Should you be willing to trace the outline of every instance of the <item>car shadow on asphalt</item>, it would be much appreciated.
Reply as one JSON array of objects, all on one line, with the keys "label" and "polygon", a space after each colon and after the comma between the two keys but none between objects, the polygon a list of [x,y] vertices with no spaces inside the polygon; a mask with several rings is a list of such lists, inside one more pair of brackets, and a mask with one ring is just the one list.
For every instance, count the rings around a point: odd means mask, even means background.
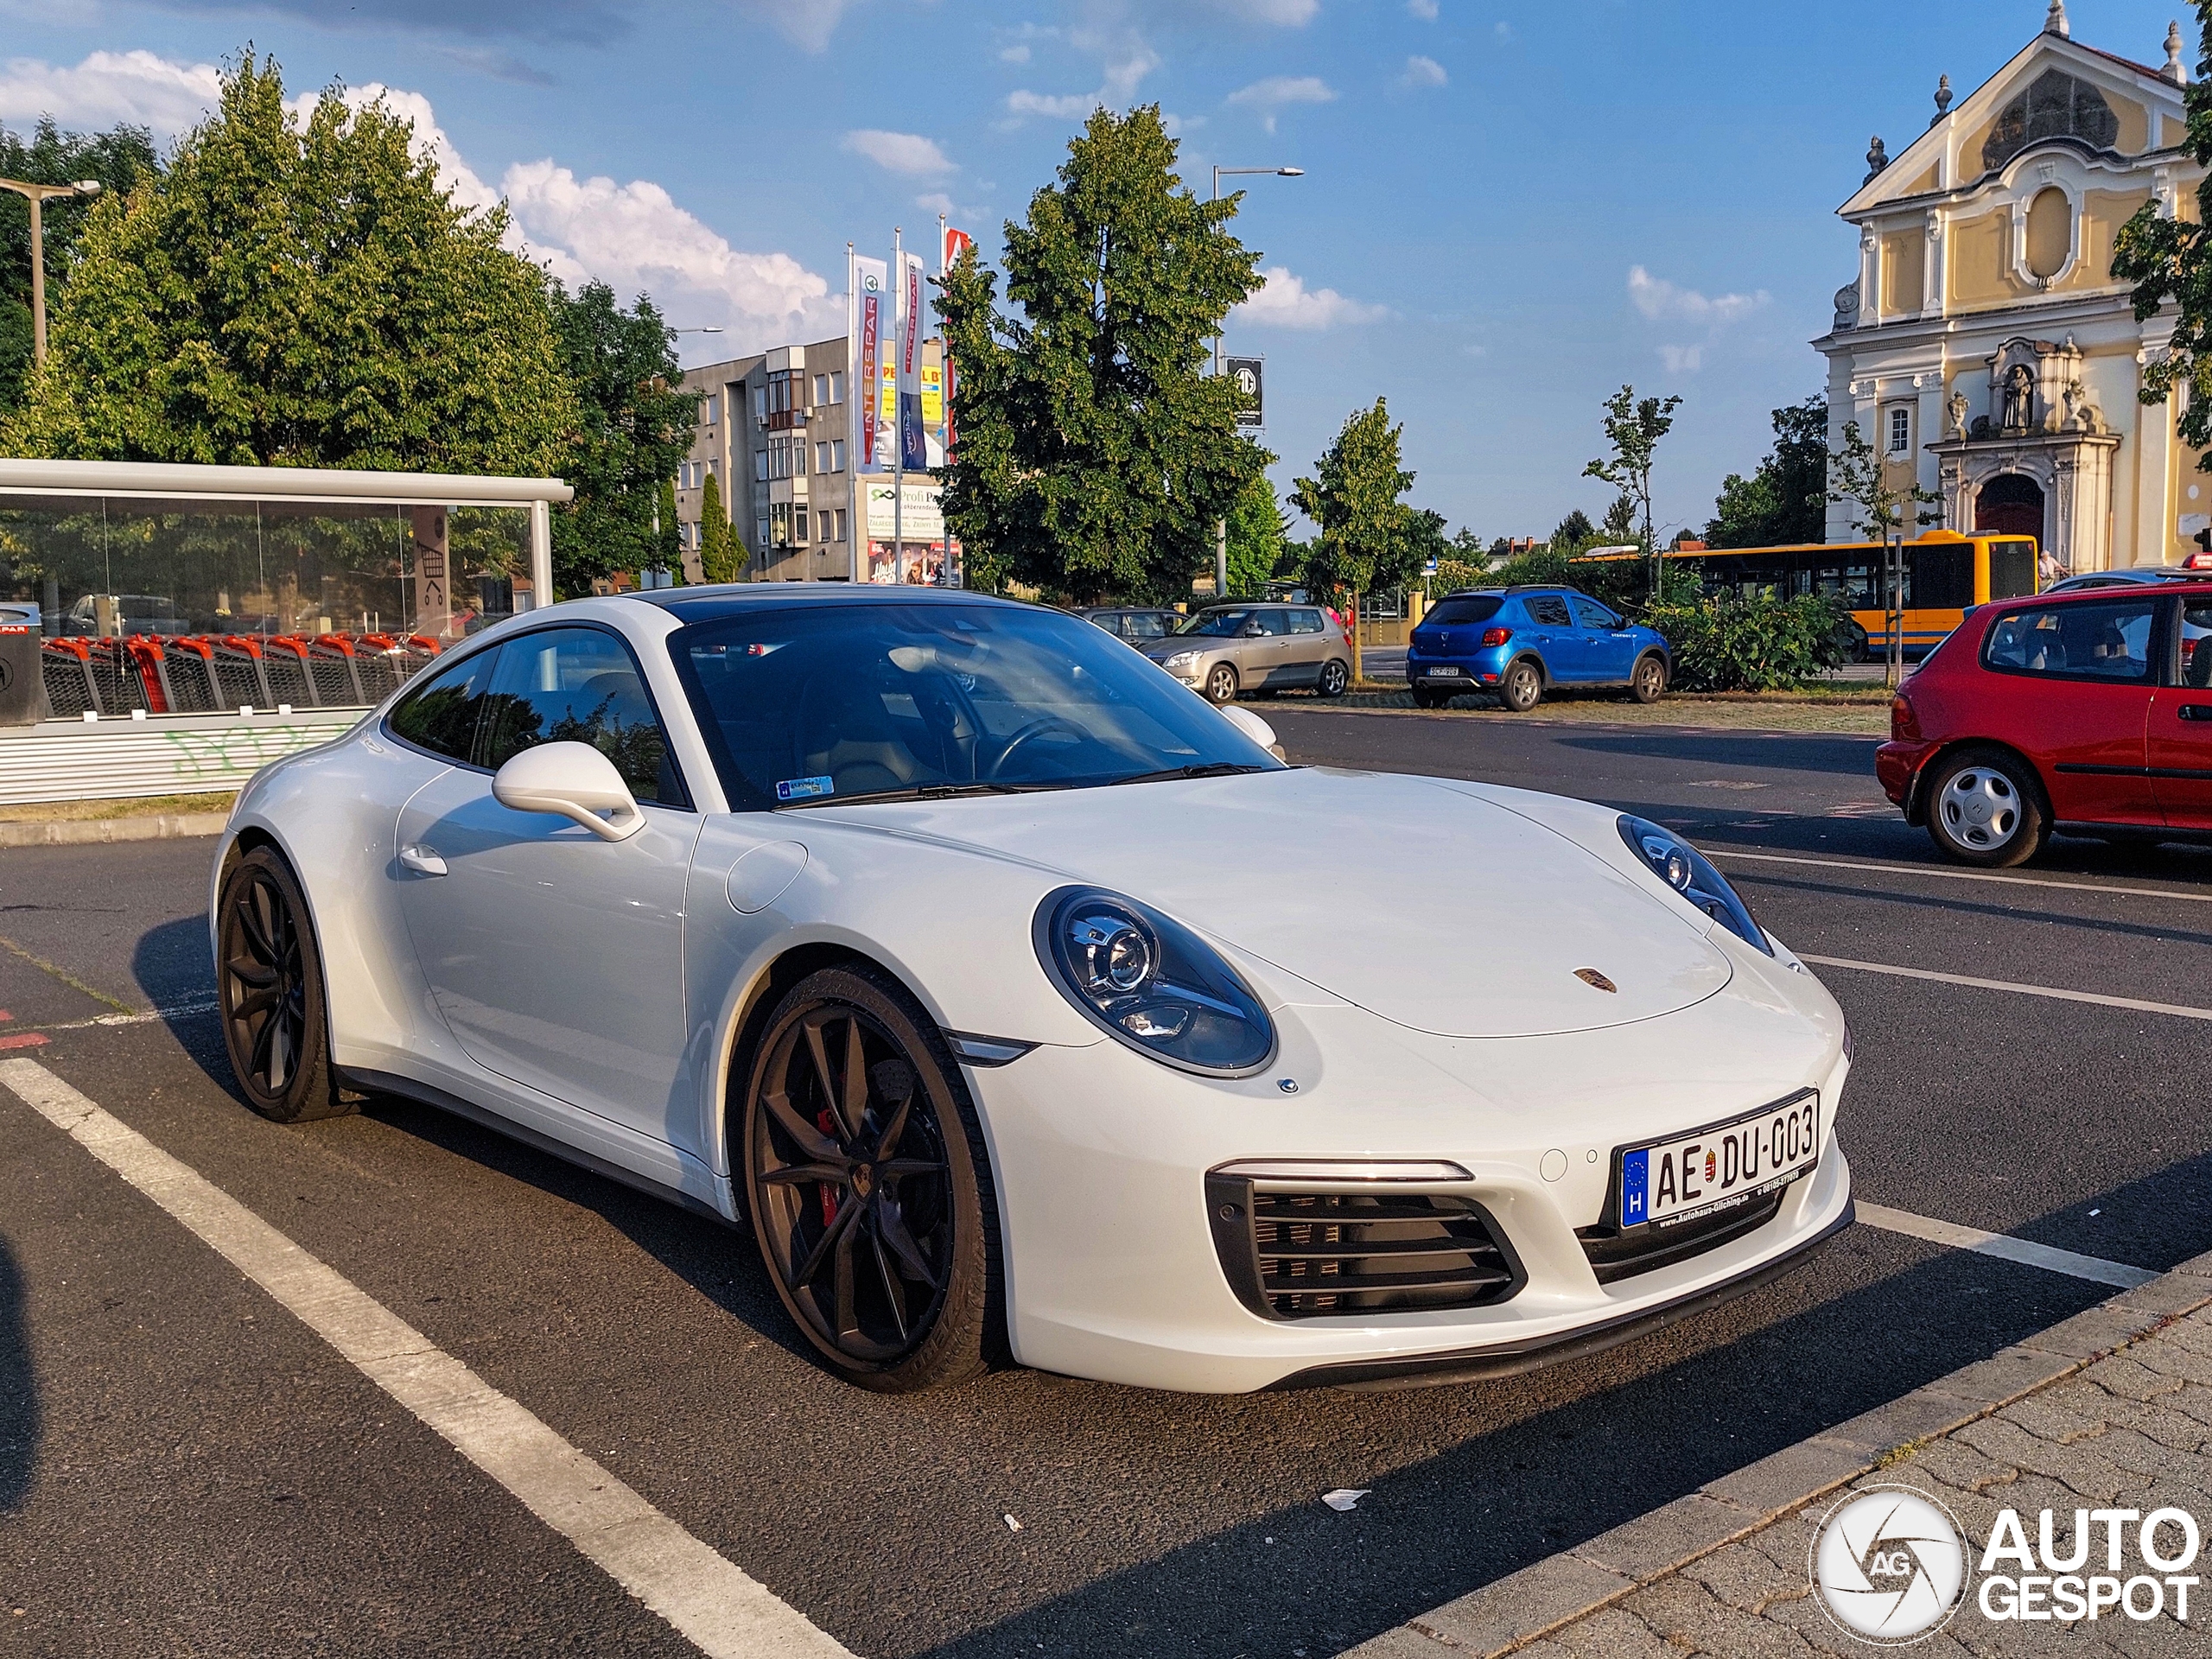
[{"label": "car shadow on asphalt", "polygon": [[133,982],[152,1007],[174,1022],[175,1011],[207,1004],[215,994],[214,967],[207,919],[194,915],[157,925],[139,936],[133,947],[130,968]]},{"label": "car shadow on asphalt", "polygon": [[1632,731],[1596,732],[1555,738],[1560,747],[1601,754],[1755,769],[1872,778],[1877,737],[1843,734],[1777,733],[1758,730],[1639,728]]},{"label": "car shadow on asphalt", "polygon": [[3,1236],[0,1238],[0,1515],[21,1510],[31,1487],[37,1460],[41,1415],[32,1361],[26,1313],[27,1287],[14,1254]]}]

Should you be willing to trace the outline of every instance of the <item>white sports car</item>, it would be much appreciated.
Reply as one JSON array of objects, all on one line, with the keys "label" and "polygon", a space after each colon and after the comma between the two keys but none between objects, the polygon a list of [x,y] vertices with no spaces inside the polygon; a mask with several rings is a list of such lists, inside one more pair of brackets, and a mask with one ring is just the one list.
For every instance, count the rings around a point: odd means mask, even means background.
[{"label": "white sports car", "polygon": [[499,625],[454,651],[337,742],[271,765],[242,794],[222,841],[210,895],[222,1027],[245,1100],[279,1122],[324,1116],[376,1090],[447,1107],[753,1232],[784,1306],[826,1365],[857,1385],[893,1391],[963,1381],[999,1359],[1128,1384],[1196,1390],[1398,1384],[1519,1370],[1681,1319],[1777,1271],[1852,1220],[1849,1175],[1834,1131],[1850,1048],[1838,1005],[1696,852],[1662,827],[1581,802],[1472,783],[1288,766],[1250,712],[1212,708],[1108,633],[1061,613],[955,592],[793,585],[676,590],[575,602]]}]

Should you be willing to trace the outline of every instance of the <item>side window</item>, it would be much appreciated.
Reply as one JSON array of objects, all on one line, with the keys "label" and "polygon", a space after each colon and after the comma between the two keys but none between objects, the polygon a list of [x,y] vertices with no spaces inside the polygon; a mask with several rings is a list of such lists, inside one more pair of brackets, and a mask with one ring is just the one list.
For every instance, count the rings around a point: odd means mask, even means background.
[{"label": "side window", "polygon": [[1320,612],[1317,609],[1294,611],[1291,614],[1291,632],[1296,634],[1317,634],[1324,632]]},{"label": "side window", "polygon": [[1577,625],[1584,628],[1605,631],[1618,629],[1624,626],[1622,620],[1603,606],[1587,598],[1577,596],[1571,601]]},{"label": "side window", "polygon": [[2147,683],[2152,673],[2150,649],[2155,601],[2146,598],[2016,610],[2000,617],[1992,627],[1983,655],[1986,667],[2023,674],[2082,680]]},{"label": "side window", "polygon": [[1526,609],[1533,623],[1543,626],[1573,626],[1565,599],[1555,595],[1538,595],[1525,601]]},{"label": "side window", "polygon": [[1167,630],[1166,622],[1159,614],[1149,613],[1133,613],[1126,619],[1125,637],[1134,640],[1154,640],[1165,637]]},{"label": "side window", "polygon": [[486,729],[480,745],[484,764],[495,770],[515,754],[541,743],[565,741],[588,742],[608,757],[638,799],[685,809],[690,804],[668,752],[664,732],[630,653],[617,637],[594,628],[557,626],[512,638],[502,649],[486,703]]},{"label": "side window", "polygon": [[2212,601],[2192,600],[2185,601],[2182,614],[2180,673],[2184,684],[2192,689],[2212,689]]},{"label": "side window", "polygon": [[395,707],[386,721],[391,731],[413,746],[465,764],[472,760],[477,728],[498,649],[480,651],[430,673]]},{"label": "side window", "polygon": [[1278,608],[1263,608],[1256,613],[1266,635],[1272,637],[1284,636],[1289,630],[1287,620],[1290,613]]}]

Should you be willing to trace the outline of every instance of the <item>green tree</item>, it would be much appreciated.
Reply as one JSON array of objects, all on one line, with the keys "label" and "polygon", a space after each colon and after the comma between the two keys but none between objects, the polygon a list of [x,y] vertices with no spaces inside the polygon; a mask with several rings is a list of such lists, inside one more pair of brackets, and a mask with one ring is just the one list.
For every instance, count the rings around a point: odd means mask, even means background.
[{"label": "green tree", "polygon": [[1622,491],[1609,507],[1599,528],[1605,545],[1624,545],[1637,541],[1639,534],[1637,518],[1637,502],[1633,495]]},{"label": "green tree", "polygon": [[[124,124],[97,135],[60,130],[50,118],[41,118],[28,141],[0,126],[0,177],[49,185],[97,180],[106,195],[127,195],[142,180],[159,171],[149,129]],[[18,407],[33,349],[33,321],[29,306],[30,254],[29,202],[15,193],[0,193],[0,419]],[[48,304],[50,315],[60,296],[89,205],[64,200],[48,201],[42,214],[42,241]]]},{"label": "green tree", "polygon": [[608,285],[593,281],[572,296],[556,283],[550,289],[562,371],[575,391],[579,419],[559,465],[560,474],[575,488],[575,499],[553,514],[555,587],[564,596],[588,593],[592,578],[664,565],[673,545],[674,512],[670,511],[661,541],[654,531],[660,489],[689,450],[699,396],[682,387],[673,336],[658,311],[643,296],[624,311]]},{"label": "green tree", "polygon": [[733,532],[715,474],[710,471],[707,476],[702,494],[699,554],[703,580],[709,583],[727,583],[739,580],[743,566],[741,546]]},{"label": "green tree", "polygon": [[1288,519],[1279,502],[1272,482],[1263,473],[1255,475],[1240,493],[1226,518],[1227,559],[1230,595],[1249,597],[1263,594],[1267,582],[1275,577],[1286,551]]},{"label": "green tree", "polygon": [[1652,567],[1649,578],[1652,594],[1656,597],[1662,588],[1663,556],[1657,545],[1653,512],[1651,482],[1657,446],[1672,428],[1674,412],[1683,401],[1677,396],[1637,398],[1632,385],[1626,385],[1604,404],[1605,413],[1602,424],[1612,454],[1588,462],[1584,474],[1607,482],[1631,501],[1640,520],[1640,532],[1637,537]]},{"label": "green tree", "polygon": [[1891,467],[1864,438],[1857,422],[1845,423],[1843,448],[1830,455],[1827,500],[1853,505],[1859,510],[1853,524],[1866,539],[1881,543],[1885,549],[1884,593],[1886,631],[1890,643],[1886,683],[1893,689],[1902,676],[1903,622],[1902,544],[1907,526],[1936,523],[1941,497],[1919,486],[1908,468]]},{"label": "green tree", "polygon": [[1815,395],[1797,404],[1772,410],[1774,447],[1749,478],[1731,474],[1724,480],[1703,539],[1714,548],[1761,547],[1824,542],[1827,499],[1828,410],[1825,395]]},{"label": "green tree", "polygon": [[[1309,571],[1313,579],[1351,590],[1356,625],[1360,594],[1406,582],[1415,567],[1411,510],[1400,499],[1414,482],[1415,474],[1402,467],[1402,428],[1390,425],[1386,400],[1379,397],[1372,408],[1353,413],[1316,465],[1317,477],[1297,479],[1293,502],[1319,529]],[[1352,637],[1354,678],[1362,677],[1363,668],[1357,626]]]},{"label": "green tree", "polygon": [[658,483],[654,535],[655,567],[671,570],[678,585],[684,585],[686,578],[683,542],[673,478],[664,477]]},{"label": "green tree", "polygon": [[1180,598],[1212,556],[1214,526],[1273,458],[1236,430],[1234,383],[1206,373],[1210,343],[1230,308],[1257,288],[1256,256],[1225,228],[1241,197],[1206,202],[1185,191],[1173,168],[1178,149],[1154,105],[1122,115],[1096,111],[1052,184],[1033,196],[1027,222],[1005,226],[1006,295],[1020,318],[999,311],[995,277],[968,251],[943,282],[938,307],[958,372],[956,456],[946,471],[945,516],[968,550],[971,580],[1008,575],[1084,603],[1114,597]]},{"label": "green tree", "polygon": [[311,466],[541,475],[555,473],[572,452],[580,416],[560,355],[544,273],[502,246],[506,213],[463,210],[439,187],[434,159],[410,153],[411,125],[379,102],[349,111],[338,87],[327,88],[301,124],[288,118],[280,69],[247,51],[224,73],[219,109],[179,143],[167,171],[92,207],[52,327],[49,357],[0,439],[15,454],[43,457]]},{"label": "green tree", "polygon": [[1552,532],[1548,541],[1550,546],[1561,551],[1574,552],[1597,542],[1599,530],[1579,507],[1570,511]]},{"label": "green tree", "polygon": [[[2147,321],[2170,302],[2177,311],[2171,343],[2164,356],[2154,354],[2145,371],[2139,398],[2145,405],[2168,402],[2177,385],[2186,385],[2190,393],[2178,418],[2177,431],[2185,443],[2202,451],[2212,447],[2212,245],[2207,242],[2207,215],[2212,209],[2212,175],[2198,185],[2196,219],[2164,216],[2158,201],[2147,203],[2118,232],[2110,270],[2115,279],[2133,283],[2134,317]],[[2199,0],[2200,62],[2198,77],[2185,89],[2186,130],[2183,149],[2201,166],[2212,164],[2212,0]],[[2212,454],[2199,456],[2199,470],[2212,471]]]}]

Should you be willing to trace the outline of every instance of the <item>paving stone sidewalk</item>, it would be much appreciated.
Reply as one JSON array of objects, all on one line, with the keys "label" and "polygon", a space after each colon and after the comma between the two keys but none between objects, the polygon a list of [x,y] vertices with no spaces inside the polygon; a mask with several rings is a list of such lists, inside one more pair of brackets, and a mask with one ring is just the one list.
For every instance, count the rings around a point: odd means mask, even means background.
[{"label": "paving stone sidewalk", "polygon": [[[1516,1655],[1523,1659],[1684,1659],[1684,1656],[1872,1655],[1879,1649],[1842,1634],[1816,1604],[1808,1579],[1811,1544],[1822,1516],[1852,1489],[1897,1483],[1939,1497],[1978,1546],[2004,1508],[2021,1513],[2032,1544],[2039,1510],[2057,1511],[2062,1553],[2075,1509],[2187,1510],[2212,1534],[2212,1255],[2205,1256],[1881,1408],[1709,1484],[1701,1491],[1447,1605],[1352,1649],[1344,1659],[1446,1659],[1453,1654]],[[1904,1650],[1918,1656],[2058,1655],[2067,1659],[2212,1655],[2212,1595],[2192,1595],[2187,1626],[2169,1617],[2139,1624],[2113,1613],[2080,1624],[1991,1622],[1978,1611],[1970,1599],[1944,1630]],[[2192,1570],[2212,1592],[2212,1562],[2202,1556]]]}]

